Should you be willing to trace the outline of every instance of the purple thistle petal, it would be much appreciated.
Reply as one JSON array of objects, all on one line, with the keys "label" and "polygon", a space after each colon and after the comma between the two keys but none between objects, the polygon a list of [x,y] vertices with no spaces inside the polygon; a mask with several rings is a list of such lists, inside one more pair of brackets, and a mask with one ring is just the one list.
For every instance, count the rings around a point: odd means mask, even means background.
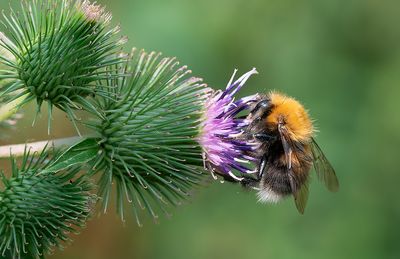
[{"label": "purple thistle petal", "polygon": [[233,74],[228,84],[226,89],[221,97],[222,98],[223,98],[228,94],[232,97],[235,93],[241,89],[241,88],[250,77],[254,74],[258,74],[258,73],[254,67],[252,70],[248,72],[243,75],[233,83],[232,82],[235,75],[236,75],[237,69],[235,69]]},{"label": "purple thistle petal", "polygon": [[248,123],[243,117],[235,117],[240,113],[249,109],[251,103],[257,101],[259,95],[254,95],[235,100],[234,96],[251,76],[258,73],[254,67],[252,70],[246,73],[234,82],[234,80],[237,70],[235,70],[225,90],[215,91],[206,104],[201,132],[198,140],[203,149],[205,164],[210,171],[229,177],[239,182],[242,178],[234,174],[233,171],[243,174],[254,173],[248,167],[255,159],[250,156],[246,155],[249,151],[253,151],[257,147],[252,143],[243,141],[238,138],[243,132]]}]

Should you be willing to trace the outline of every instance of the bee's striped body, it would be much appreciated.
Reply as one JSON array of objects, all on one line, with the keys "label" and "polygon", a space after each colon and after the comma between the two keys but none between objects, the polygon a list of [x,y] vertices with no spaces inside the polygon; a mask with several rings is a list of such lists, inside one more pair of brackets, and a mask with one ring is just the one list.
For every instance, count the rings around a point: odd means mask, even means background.
[{"label": "bee's striped body", "polygon": [[259,173],[257,179],[247,177],[242,182],[244,186],[251,187],[258,190],[258,196],[260,201],[269,202],[276,202],[283,197],[290,195],[294,195],[297,209],[303,214],[308,194],[308,182],[310,170],[314,162],[314,165],[318,175],[325,183],[330,190],[336,191],[338,187],[338,182],[333,169],[313,139],[314,128],[307,112],[299,102],[292,98],[274,92],[260,98],[259,102],[256,103],[247,118],[250,122],[246,134],[248,138],[251,138],[260,143],[260,147],[256,154],[260,159],[260,163],[258,169]]}]

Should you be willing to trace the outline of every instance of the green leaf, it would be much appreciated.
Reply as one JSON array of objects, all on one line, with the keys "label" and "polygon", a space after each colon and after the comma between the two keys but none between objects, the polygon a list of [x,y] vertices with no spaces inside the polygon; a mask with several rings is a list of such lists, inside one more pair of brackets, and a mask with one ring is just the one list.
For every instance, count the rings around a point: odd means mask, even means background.
[{"label": "green leaf", "polygon": [[97,140],[93,138],[88,138],[83,140],[72,146],[68,149],[62,154],[47,168],[39,173],[42,174],[61,171],[76,165],[80,164],[87,163],[92,160],[96,157],[99,150]]}]

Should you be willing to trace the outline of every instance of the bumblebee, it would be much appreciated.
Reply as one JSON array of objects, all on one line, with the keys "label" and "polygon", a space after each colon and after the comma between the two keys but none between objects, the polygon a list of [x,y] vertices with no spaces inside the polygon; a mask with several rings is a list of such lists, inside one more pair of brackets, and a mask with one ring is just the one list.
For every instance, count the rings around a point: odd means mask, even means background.
[{"label": "bumblebee", "polygon": [[299,212],[303,215],[306,205],[309,191],[308,188],[311,167],[313,166],[319,180],[323,182],[329,191],[336,192],[339,187],[338,179],[333,168],[315,141],[313,123],[304,107],[296,100],[279,93],[273,92],[259,98],[251,108],[247,120],[249,123],[244,133],[247,138],[258,143],[259,145],[253,156],[258,158],[258,164],[256,168],[256,177],[252,176],[244,176],[241,182],[244,187],[254,189],[258,191],[257,195],[261,202],[277,202],[283,198],[292,195],[294,198],[295,204]]}]

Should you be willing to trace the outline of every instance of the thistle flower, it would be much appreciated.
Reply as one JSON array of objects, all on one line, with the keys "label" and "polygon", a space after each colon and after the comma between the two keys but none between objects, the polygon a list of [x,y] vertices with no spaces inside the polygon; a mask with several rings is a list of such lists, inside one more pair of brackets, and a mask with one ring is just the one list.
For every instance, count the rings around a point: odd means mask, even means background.
[{"label": "thistle flower", "polygon": [[233,172],[236,171],[242,174],[254,173],[246,165],[253,161],[253,157],[246,155],[247,152],[254,150],[257,146],[249,141],[240,140],[237,136],[241,134],[248,123],[244,118],[239,116],[240,113],[248,109],[251,103],[256,101],[258,95],[250,96],[235,100],[234,96],[252,75],[258,73],[254,68],[246,73],[234,82],[233,81],[237,71],[235,70],[225,90],[215,91],[206,104],[206,108],[203,117],[203,121],[201,127],[201,132],[198,141],[202,147],[205,166],[212,174],[215,179],[217,179],[215,173],[240,181],[242,179]]},{"label": "thistle flower", "polygon": [[101,173],[99,185],[100,193],[103,198],[103,210],[107,209],[113,181],[117,192],[117,210],[124,221],[124,195],[131,205],[140,226],[138,208],[146,209],[156,220],[158,216],[156,212],[157,208],[168,214],[164,207],[168,205],[179,205],[182,200],[189,196],[193,185],[198,185],[202,175],[202,163],[201,150],[195,139],[198,135],[202,109],[210,91],[205,85],[201,83],[201,79],[189,76],[190,71],[185,66],[179,67],[175,58],[162,58],[160,53],[149,53],[133,51],[131,67],[121,68],[126,74],[130,73],[132,77],[100,83],[107,86],[102,90],[109,92],[109,98],[98,98],[95,106],[104,111],[104,116],[89,124],[100,136],[99,143],[101,152],[96,161],[96,171]]},{"label": "thistle flower", "polygon": [[111,13],[106,13],[105,8],[100,5],[96,4],[96,2],[92,3],[87,0],[82,1],[84,2],[78,1],[77,3],[77,7],[83,12],[85,16],[89,21],[107,23],[111,21],[112,17]]},{"label": "thistle flower", "polygon": [[96,200],[95,196],[89,192],[94,188],[85,176],[77,176],[82,167],[77,166],[55,173],[41,174],[47,167],[55,161],[57,156],[49,159],[47,151],[43,151],[38,157],[26,151],[22,159],[21,167],[17,165],[15,158],[11,158],[12,172],[10,177],[6,177],[4,173],[0,172],[1,181],[3,187],[0,191],[0,255],[9,258],[34,258],[43,257],[43,254],[52,252],[54,246],[63,249],[63,244],[70,240],[69,233],[78,233],[78,229],[84,226]]},{"label": "thistle flower", "polygon": [[[73,112],[77,109],[91,110],[93,106],[85,99],[88,95],[103,94],[96,91],[95,82],[108,77],[106,68],[114,64],[124,62],[117,54],[118,47],[125,42],[125,38],[117,39],[116,35],[119,31],[119,27],[108,29],[107,25],[112,16],[104,12],[103,8],[88,1],[50,0],[37,0],[30,2],[21,1],[21,14],[11,11],[9,15],[3,14],[4,33],[0,34],[0,46],[6,50],[5,54],[0,56],[0,63],[6,67],[0,71],[0,79],[7,79],[9,83],[0,87],[0,97],[17,92],[9,101],[24,97],[24,99],[19,103],[19,107],[31,101],[36,100],[39,113],[42,103],[47,103],[49,110],[49,129],[51,120],[51,114],[54,106],[66,112],[74,124],[77,119]],[[121,76],[114,73],[116,77]]]}]

